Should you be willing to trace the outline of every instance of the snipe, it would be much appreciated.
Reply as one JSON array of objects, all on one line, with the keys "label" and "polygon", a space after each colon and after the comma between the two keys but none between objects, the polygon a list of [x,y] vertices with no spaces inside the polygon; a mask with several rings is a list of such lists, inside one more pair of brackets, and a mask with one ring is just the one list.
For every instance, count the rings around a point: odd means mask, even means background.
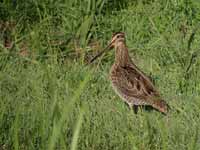
[{"label": "snipe", "polygon": [[108,49],[115,48],[115,61],[110,71],[110,79],[112,83],[113,88],[115,91],[122,99],[124,101],[132,108],[132,107],[137,108],[137,106],[151,106],[161,112],[165,114],[167,113],[168,107],[167,103],[161,98],[159,93],[149,78],[134,64],[129,55],[128,48],[126,47],[125,38],[125,34],[122,32],[118,32],[114,34],[113,35],[111,41],[107,47],[90,61],[90,63],[94,61],[95,59],[101,55]]}]

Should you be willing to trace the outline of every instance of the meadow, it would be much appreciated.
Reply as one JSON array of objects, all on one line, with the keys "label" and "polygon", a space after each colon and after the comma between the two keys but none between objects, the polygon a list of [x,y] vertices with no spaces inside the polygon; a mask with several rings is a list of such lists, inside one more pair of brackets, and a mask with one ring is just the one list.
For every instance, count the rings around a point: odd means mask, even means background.
[{"label": "meadow", "polygon": [[[42,1],[36,0],[12,0],[14,1],[4,0],[0,2],[0,150],[76,150],[194,150],[200,150],[200,61],[199,57],[200,49],[200,3],[196,0],[179,0],[175,1],[169,0],[78,0],[46,0]],[[90,65],[86,65],[87,61],[104,48],[111,38],[113,32],[121,31],[126,33],[126,42],[132,58],[139,68],[151,77],[162,96],[171,107],[168,115],[166,116],[154,110],[139,110],[138,114],[134,114],[120,99],[113,91],[108,78],[109,69],[114,61],[114,50],[107,53]]]}]

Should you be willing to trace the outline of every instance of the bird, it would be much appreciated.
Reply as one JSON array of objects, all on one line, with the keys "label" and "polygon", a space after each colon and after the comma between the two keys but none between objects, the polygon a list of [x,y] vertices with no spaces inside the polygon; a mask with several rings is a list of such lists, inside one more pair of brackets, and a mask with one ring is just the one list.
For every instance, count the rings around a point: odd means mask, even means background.
[{"label": "bird", "polygon": [[129,51],[126,45],[125,33],[123,32],[115,32],[117,33],[113,33],[112,38],[107,47],[88,62],[91,63],[105,52],[114,48],[115,50],[115,58],[114,63],[111,68],[110,71],[109,78],[111,82],[113,88],[116,93],[124,102],[128,104],[129,107],[134,109],[134,112],[138,113],[137,112],[138,107],[143,106],[149,106],[164,114],[168,114],[169,105],[163,100],[158,91],[154,85],[151,80],[145,73],[140,70],[138,66],[133,62],[129,54]]}]

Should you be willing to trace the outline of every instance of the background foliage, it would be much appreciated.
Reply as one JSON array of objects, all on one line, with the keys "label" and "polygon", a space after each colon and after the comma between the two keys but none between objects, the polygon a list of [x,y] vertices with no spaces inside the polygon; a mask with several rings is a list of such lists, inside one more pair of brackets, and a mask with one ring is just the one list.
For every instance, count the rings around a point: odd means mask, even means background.
[{"label": "background foliage", "polygon": [[[61,0],[55,1],[51,0],[0,0],[0,149],[4,150],[11,149],[21,150],[34,149],[85,149],[89,150],[108,149],[131,149],[135,150],[160,149],[181,149],[195,150],[200,149],[200,115],[200,72],[199,49],[200,33],[199,29],[200,13],[200,2],[193,0],[182,0],[176,1],[166,0],[162,1],[154,0]],[[136,115],[127,107],[113,91],[108,80],[108,72],[114,60],[114,50],[108,53],[91,65],[85,65],[88,60],[105,46],[111,37],[112,33],[118,31],[125,32],[130,54],[136,64],[145,72],[152,77],[163,97],[172,108],[169,115],[165,116],[155,111],[142,110]]]}]

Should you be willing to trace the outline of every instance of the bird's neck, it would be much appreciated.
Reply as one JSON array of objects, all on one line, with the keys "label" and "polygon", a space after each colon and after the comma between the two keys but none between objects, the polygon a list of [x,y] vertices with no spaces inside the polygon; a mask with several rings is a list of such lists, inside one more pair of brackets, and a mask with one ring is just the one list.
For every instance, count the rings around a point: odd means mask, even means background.
[{"label": "bird's neck", "polygon": [[119,65],[123,67],[127,65],[130,61],[129,53],[128,52],[128,48],[127,48],[125,43],[122,41],[123,42],[118,42],[115,46],[115,64]]}]

